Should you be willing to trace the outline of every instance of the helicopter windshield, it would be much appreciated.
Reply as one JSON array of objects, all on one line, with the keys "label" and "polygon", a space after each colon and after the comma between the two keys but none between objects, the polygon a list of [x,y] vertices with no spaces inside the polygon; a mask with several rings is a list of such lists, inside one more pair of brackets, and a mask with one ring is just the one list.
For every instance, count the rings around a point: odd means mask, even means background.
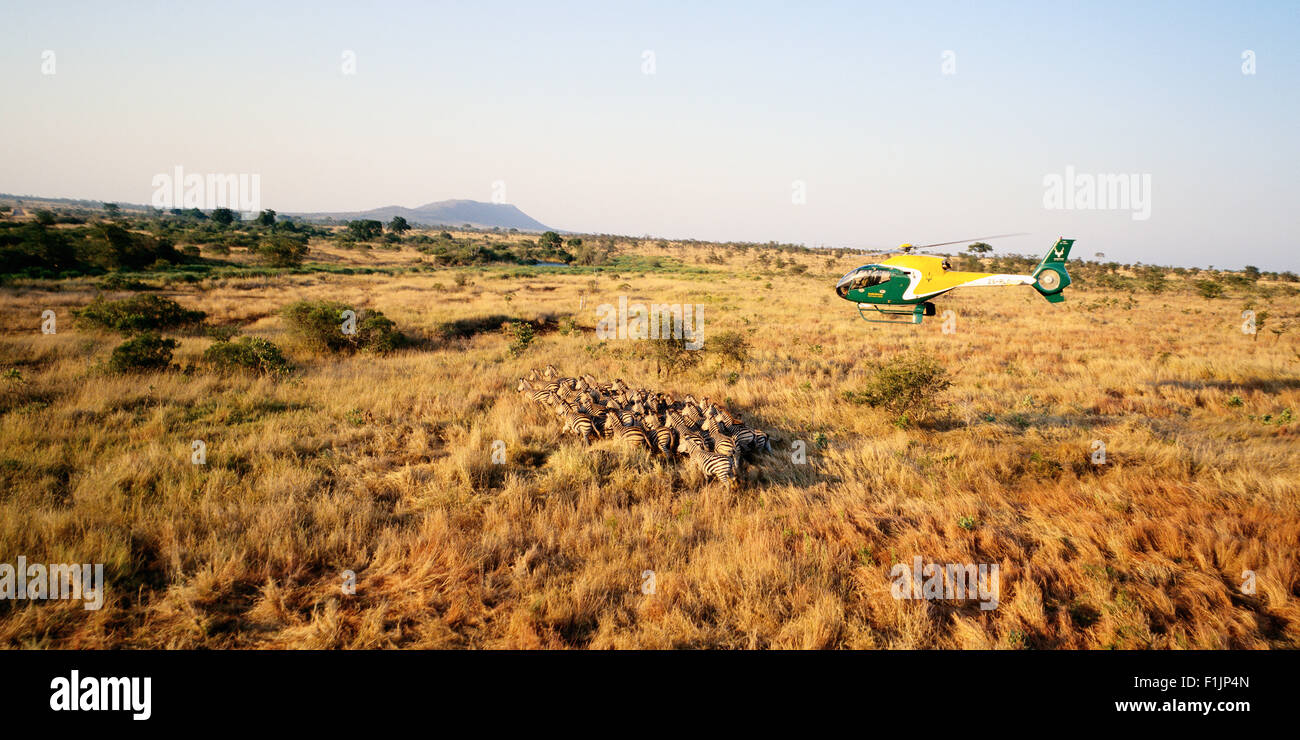
[{"label": "helicopter windshield", "polygon": [[883,283],[892,278],[892,272],[886,269],[867,266],[855,269],[843,276],[837,283],[837,292],[843,297],[849,290],[859,290]]}]

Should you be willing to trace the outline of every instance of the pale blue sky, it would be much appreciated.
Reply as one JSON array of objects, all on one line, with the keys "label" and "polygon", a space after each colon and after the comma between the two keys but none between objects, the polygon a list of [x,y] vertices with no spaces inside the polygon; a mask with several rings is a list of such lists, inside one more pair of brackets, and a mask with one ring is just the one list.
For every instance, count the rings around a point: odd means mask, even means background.
[{"label": "pale blue sky", "polygon": [[[1042,253],[1057,235],[1075,236],[1079,253],[1132,261],[1295,270],[1300,117],[1300,3],[1266,3],[954,3],[912,4],[492,3],[215,3],[5,3],[0,8],[0,192],[148,203],[153,175],[170,171],[260,173],[263,205],[283,211],[340,210],[458,198],[491,199],[493,181],[505,181],[507,200],[544,223],[569,230],[867,247],[939,241],[1013,230],[1033,235],[997,243],[1005,251]],[[1043,178],[1071,165],[1080,173],[1149,173],[1151,218],[1135,222],[1127,210],[1046,210]],[[794,180],[807,183],[807,204],[790,203]],[[343,50],[356,53],[356,75],[341,73]],[[1242,51],[1254,51],[1257,74],[1242,74]],[[55,51],[56,74],[41,74],[44,50]],[[955,53],[955,75],[941,73],[945,50]],[[642,74],[646,50],[655,53],[655,75]]]}]

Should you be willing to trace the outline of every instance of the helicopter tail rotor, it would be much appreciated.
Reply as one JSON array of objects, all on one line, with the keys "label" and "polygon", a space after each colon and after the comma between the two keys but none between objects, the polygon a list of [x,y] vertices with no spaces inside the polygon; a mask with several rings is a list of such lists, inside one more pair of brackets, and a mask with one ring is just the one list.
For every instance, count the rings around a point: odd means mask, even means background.
[{"label": "helicopter tail rotor", "polygon": [[1071,279],[1065,267],[1074,239],[1060,238],[1044,257],[1032,274],[1035,279],[1034,288],[1049,302],[1058,303],[1064,300],[1063,290],[1071,283]]}]

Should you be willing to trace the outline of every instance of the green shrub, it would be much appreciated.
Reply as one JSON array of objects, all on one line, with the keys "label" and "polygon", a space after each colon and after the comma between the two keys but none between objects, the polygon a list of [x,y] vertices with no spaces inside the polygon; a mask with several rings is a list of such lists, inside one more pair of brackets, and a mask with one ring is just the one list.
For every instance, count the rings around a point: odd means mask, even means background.
[{"label": "green shrub", "polygon": [[645,353],[648,359],[653,359],[656,364],[656,374],[670,377],[676,372],[694,367],[699,361],[701,354],[700,350],[692,350],[686,346],[690,340],[683,337],[668,337],[652,339],[640,343],[646,348]]},{"label": "green shrub", "polygon": [[1222,284],[1212,280],[1200,280],[1195,283],[1198,294],[1207,299],[1214,299],[1220,297],[1225,292]]},{"label": "green shrub", "polygon": [[292,333],[308,346],[317,350],[335,352],[349,352],[363,350],[380,353],[391,351],[405,344],[405,337],[396,330],[394,323],[380,312],[367,309],[355,310],[355,326],[349,327],[352,333],[345,333],[344,311],[351,310],[349,306],[337,302],[302,300],[285,307],[281,312],[287,322]]},{"label": "green shrub", "polygon": [[134,296],[114,301],[106,301],[99,297],[83,308],[73,310],[73,315],[90,324],[127,334],[176,328],[198,324],[206,318],[206,312],[186,309],[172,299],[148,294]]},{"label": "green shrub", "polygon": [[124,276],[120,273],[114,272],[106,275],[97,281],[97,286],[99,290],[108,291],[135,291],[144,290],[150,288],[149,284],[142,281]]},{"label": "green shrub", "polygon": [[259,257],[267,264],[274,267],[295,267],[301,265],[309,250],[305,240],[281,235],[275,235],[263,240],[257,249]]},{"label": "green shrub", "polygon": [[846,399],[858,403],[886,409],[904,421],[915,421],[926,417],[933,411],[937,397],[951,385],[946,369],[936,360],[920,352],[916,351],[898,355],[883,363],[877,363],[872,377],[861,392],[845,392]]},{"label": "green shrub", "polygon": [[533,327],[530,323],[522,321],[512,321],[505,323],[502,327],[502,331],[510,340],[508,351],[511,357],[517,357],[525,351],[535,338],[535,332]]},{"label": "green shrub", "polygon": [[707,344],[708,351],[717,355],[725,362],[733,363],[743,369],[749,358],[750,343],[743,333],[736,331],[726,331],[718,334],[708,339]]},{"label": "green shrub", "polygon": [[109,361],[109,367],[112,371],[120,373],[146,371],[168,368],[172,358],[172,352],[178,344],[177,340],[163,338],[153,332],[145,332],[127,340],[114,349]]},{"label": "green shrub", "polygon": [[292,365],[274,343],[259,337],[245,336],[233,341],[219,341],[213,344],[204,352],[203,359],[219,371],[228,372],[239,370],[249,370],[264,374],[282,375],[292,371]]}]

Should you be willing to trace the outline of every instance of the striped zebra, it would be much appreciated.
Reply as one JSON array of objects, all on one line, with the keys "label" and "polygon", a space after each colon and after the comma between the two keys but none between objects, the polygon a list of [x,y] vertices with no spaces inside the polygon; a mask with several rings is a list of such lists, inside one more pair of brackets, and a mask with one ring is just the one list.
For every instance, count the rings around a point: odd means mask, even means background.
[{"label": "striped zebra", "polygon": [[678,443],[676,430],[669,426],[661,425],[655,414],[648,414],[643,417],[643,426],[654,438],[655,445],[665,456],[671,456],[675,451]]},{"label": "striped zebra", "polygon": [[735,427],[725,427],[724,431],[732,437],[735,442],[741,449],[748,450],[753,449],[755,445],[756,435],[754,431],[744,426],[739,426]]},{"label": "striped zebra", "polygon": [[637,426],[625,425],[614,412],[606,412],[605,421],[605,428],[608,436],[619,439],[624,442],[630,442],[635,446],[642,447],[652,452],[655,450],[655,445],[651,443],[645,431]]},{"label": "striped zebra", "polygon": [[554,392],[561,398],[567,402],[571,403],[575,401],[578,396],[578,392],[572,383],[571,379],[563,379],[557,383],[557,387]]},{"label": "striped zebra", "polygon": [[693,404],[686,404],[681,411],[681,416],[693,427],[699,427],[703,421],[703,416]]},{"label": "striped zebra", "polygon": [[564,430],[573,433],[589,443],[599,438],[599,433],[592,417],[582,413],[569,410],[564,412]]},{"label": "striped zebra", "polygon": [[521,378],[517,387],[517,390],[531,401],[539,405],[544,405],[548,403],[552,394],[549,391],[536,389],[528,380]]},{"label": "striped zebra", "polygon": [[710,434],[713,444],[713,448],[715,453],[729,456],[738,459],[741,449],[739,445],[734,437],[725,433],[720,430],[716,430]]},{"label": "striped zebra", "polygon": [[666,413],[669,424],[679,435],[678,451],[688,453],[693,449],[697,449],[702,452],[710,452],[708,442],[706,438],[686,424],[681,416],[675,412],[670,410]]},{"label": "striped zebra", "polygon": [[727,455],[706,453],[699,451],[692,451],[691,458],[700,469],[705,473],[706,477],[716,479],[726,487],[731,488],[737,484],[735,459]]}]

